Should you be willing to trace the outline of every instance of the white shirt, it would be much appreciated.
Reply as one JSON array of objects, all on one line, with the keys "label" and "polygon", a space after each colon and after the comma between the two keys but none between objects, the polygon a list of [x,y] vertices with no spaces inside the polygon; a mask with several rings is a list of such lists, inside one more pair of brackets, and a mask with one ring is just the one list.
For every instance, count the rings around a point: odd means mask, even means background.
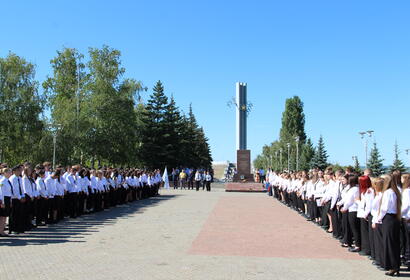
[{"label": "white shirt", "polygon": [[396,214],[397,212],[397,197],[395,192],[391,189],[387,189],[383,194],[382,196],[382,200],[379,214],[377,218],[377,221],[381,223],[383,219],[386,214]]},{"label": "white shirt", "polygon": [[42,198],[46,198],[48,197],[48,193],[47,188],[46,186],[43,178],[39,177],[39,179],[38,177],[36,181],[37,189],[37,190]]},{"label": "white shirt", "polygon": [[57,189],[56,188],[56,180],[50,176],[46,178],[45,181],[44,180],[47,190],[48,196],[49,198],[53,198],[56,194]]},{"label": "white shirt", "polygon": [[34,190],[30,180],[25,174],[22,179],[22,182],[23,192],[29,196],[30,197],[34,197]]},{"label": "white shirt", "polygon": [[370,213],[372,216],[372,223],[381,223],[377,221],[377,217],[379,212],[380,205],[380,201],[382,196],[382,193],[378,193],[374,198],[372,201],[371,207],[371,211]]},{"label": "white shirt", "polygon": [[0,181],[0,186],[3,198],[4,197],[12,197],[12,191],[11,193],[12,186],[10,181],[5,177],[3,177]]},{"label": "white shirt", "polygon": [[360,194],[358,186],[353,186],[355,187],[351,187],[347,190],[346,195],[343,201],[343,210],[348,210],[348,212],[357,212],[358,206],[357,202],[356,204],[356,199],[358,199]]},{"label": "white shirt", "polygon": [[407,219],[407,220],[410,219],[410,189],[408,188],[407,188],[402,191],[402,209],[401,207],[402,218]]},{"label": "white shirt", "polygon": [[12,198],[15,199],[21,199],[25,197],[22,184],[22,181],[20,177],[13,174],[9,179],[12,185]]}]

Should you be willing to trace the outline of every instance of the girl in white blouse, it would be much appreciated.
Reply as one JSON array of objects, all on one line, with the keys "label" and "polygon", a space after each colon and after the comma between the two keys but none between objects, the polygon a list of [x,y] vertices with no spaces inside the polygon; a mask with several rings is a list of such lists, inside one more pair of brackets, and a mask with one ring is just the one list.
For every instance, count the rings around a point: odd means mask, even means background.
[{"label": "girl in white blouse", "polygon": [[376,219],[376,223],[382,223],[383,251],[384,268],[387,270],[386,275],[390,276],[399,275],[400,261],[400,232],[401,210],[401,194],[396,184],[392,181],[392,177],[387,174],[384,178],[383,194],[382,195],[380,207],[378,215]]},{"label": "girl in white blouse", "polygon": [[405,237],[405,260],[408,268],[410,269],[410,174],[403,174],[401,179],[402,185],[402,204],[401,213],[404,224],[405,232],[406,232]]}]

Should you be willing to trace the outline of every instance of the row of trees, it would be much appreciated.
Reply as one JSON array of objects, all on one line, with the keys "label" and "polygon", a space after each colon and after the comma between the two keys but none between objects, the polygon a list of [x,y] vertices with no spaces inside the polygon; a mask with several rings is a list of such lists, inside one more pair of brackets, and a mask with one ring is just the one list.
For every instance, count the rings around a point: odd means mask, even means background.
[{"label": "row of trees", "polygon": [[[286,100],[285,109],[282,115],[282,125],[279,139],[270,144],[263,147],[262,152],[254,161],[255,168],[271,168],[275,170],[307,170],[314,168],[318,168],[322,170],[331,165],[336,169],[344,167],[337,164],[330,164],[328,160],[328,155],[325,146],[323,137],[321,135],[316,146],[314,146],[310,138],[307,137],[305,131],[305,116],[303,112],[303,103],[297,95]],[[374,175],[379,176],[387,171],[383,164],[383,160],[377,147],[376,142],[371,149],[368,167],[372,169]],[[399,157],[399,150],[396,142],[394,149],[395,158],[393,164],[387,169],[390,171],[396,170],[405,171],[406,169]],[[355,157],[355,162],[352,168],[357,171],[362,171],[357,157]]]},{"label": "row of trees", "polygon": [[15,164],[27,159],[34,162],[50,161],[53,156],[53,140],[56,140],[56,155],[58,163],[65,164],[81,163],[91,166],[103,165],[132,166],[159,168],[183,165],[208,168],[212,160],[208,141],[203,130],[197,123],[191,106],[187,115],[178,109],[173,97],[169,98],[165,95],[162,83],[158,80],[147,102],[143,102],[140,93],[147,90],[140,81],[124,77],[125,69],[121,65],[121,52],[104,45],[101,49],[91,47],[88,52],[88,59],[84,63],[85,57],[75,49],[63,48],[51,61],[52,72],[41,85],[35,78],[35,65],[16,55],[11,53],[6,58],[0,58],[0,115],[3,119],[0,123],[0,161]]}]

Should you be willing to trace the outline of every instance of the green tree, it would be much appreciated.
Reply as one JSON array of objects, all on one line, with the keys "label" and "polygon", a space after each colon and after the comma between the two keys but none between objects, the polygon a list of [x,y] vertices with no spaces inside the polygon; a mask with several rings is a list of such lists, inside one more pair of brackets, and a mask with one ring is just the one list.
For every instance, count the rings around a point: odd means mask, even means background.
[{"label": "green tree", "polygon": [[45,148],[39,146],[46,135],[44,123],[40,118],[45,102],[45,98],[38,93],[38,83],[35,79],[35,65],[10,52],[6,58],[0,58],[0,117],[2,121],[0,123],[0,160],[12,165],[19,163],[23,160],[37,161],[39,157],[39,152]]},{"label": "green tree", "polygon": [[85,150],[93,162],[95,157],[101,165],[101,163],[120,165],[128,165],[136,162],[137,154],[135,148],[140,141],[137,138],[137,131],[134,99],[137,93],[141,88],[141,83],[131,79],[123,79],[125,70],[121,65],[121,52],[104,45],[101,49],[91,48],[89,50],[90,61],[88,63],[90,80],[87,84],[86,89],[90,92],[90,96],[84,104],[85,113],[89,118],[91,124],[85,132]]},{"label": "green tree", "polygon": [[315,150],[315,154],[312,161],[312,166],[319,169],[323,170],[329,165],[328,162],[328,157],[327,152],[325,148],[324,141],[322,136],[321,134],[318,143],[318,144]]},{"label": "green tree", "polygon": [[280,132],[280,138],[281,142],[293,142],[296,136],[299,137],[301,143],[304,143],[306,139],[305,128],[304,130],[305,122],[305,116],[303,110],[303,103],[298,96],[296,96],[287,99],[285,105],[285,110],[282,115],[282,126]]},{"label": "green tree", "polygon": [[362,170],[360,166],[360,164],[358,160],[358,157],[355,157],[354,160],[354,166],[353,168],[355,172],[360,173],[362,172]]},{"label": "green tree", "polygon": [[397,170],[403,172],[406,170],[406,169],[403,162],[400,160],[399,155],[399,150],[398,145],[396,140],[394,147],[394,160],[392,166],[389,167],[390,172],[396,171]]},{"label": "green tree", "polygon": [[372,171],[373,176],[377,177],[383,174],[384,172],[383,163],[383,159],[382,159],[376,144],[374,141],[374,143],[370,153],[370,158],[368,162],[368,166]]},{"label": "green tree", "polygon": [[89,76],[85,72],[85,65],[79,61],[85,57],[75,49],[69,48],[64,48],[60,51],[57,51],[57,56],[50,61],[53,72],[52,76],[48,76],[43,83],[43,87],[48,99],[48,103],[51,114],[51,121],[54,126],[59,126],[58,137],[57,154],[59,162],[63,164],[77,163],[81,161],[82,150],[84,142],[84,136],[83,132],[87,130],[90,123],[88,116],[84,114],[85,101],[89,98],[88,93],[84,88]]},{"label": "green tree", "polygon": [[302,145],[302,150],[300,160],[300,170],[308,170],[312,168],[312,161],[314,157],[315,153],[315,150],[312,142],[310,138],[308,138],[305,144]]},{"label": "green tree", "polygon": [[167,164],[168,146],[167,146],[169,135],[165,135],[166,130],[167,131],[166,114],[168,99],[164,93],[164,88],[160,80],[158,81],[153,89],[153,93],[151,94],[144,111],[143,119],[145,124],[145,129],[142,138],[142,143],[141,152],[143,157],[143,161],[146,166],[150,168],[163,168]]}]

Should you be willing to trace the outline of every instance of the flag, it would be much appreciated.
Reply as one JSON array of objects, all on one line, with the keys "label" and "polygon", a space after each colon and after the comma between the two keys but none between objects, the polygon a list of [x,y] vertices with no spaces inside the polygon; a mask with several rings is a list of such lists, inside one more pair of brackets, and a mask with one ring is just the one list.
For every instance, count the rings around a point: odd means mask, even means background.
[{"label": "flag", "polygon": [[166,166],[163,174],[162,179],[164,183],[164,187],[165,189],[169,189],[170,188],[168,174]]}]

